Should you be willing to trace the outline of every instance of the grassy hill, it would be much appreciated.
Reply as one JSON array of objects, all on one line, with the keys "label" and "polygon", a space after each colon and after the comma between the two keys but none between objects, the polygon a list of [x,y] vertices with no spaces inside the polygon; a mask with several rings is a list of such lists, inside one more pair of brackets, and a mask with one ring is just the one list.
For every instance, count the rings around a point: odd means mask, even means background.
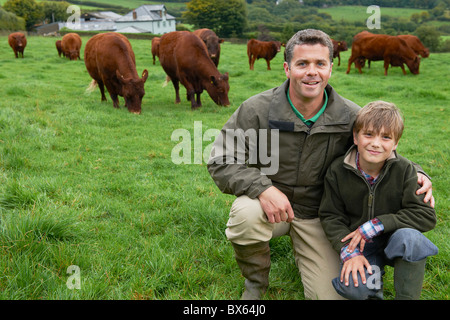
[{"label": "grassy hill", "polygon": [[[93,299],[106,300],[122,299],[227,300],[239,298],[244,284],[224,232],[230,206],[234,198],[219,191],[206,170],[205,159],[197,164],[174,164],[172,152],[181,138],[175,132],[188,132],[192,148],[190,155],[194,161],[194,143],[199,143],[203,152],[212,142],[205,134],[210,129],[218,130],[243,101],[252,95],[280,84],[285,79],[281,53],[271,63],[273,70],[267,72],[265,61],[256,61],[254,72],[249,70],[245,45],[223,43],[219,70],[230,74],[230,107],[216,106],[205,92],[202,96],[203,108],[192,112],[182,90],[182,102],[176,106],[173,85],[162,86],[166,76],[158,62],[152,65],[149,40],[131,40],[136,56],[139,75],[145,67],[149,72],[141,116],[130,114],[125,108],[114,109],[110,99],[102,104],[98,90],[89,95],[84,93],[91,80],[82,61],[71,61],[58,57],[55,47],[55,38],[29,37],[24,59],[15,59],[3,35],[0,50],[0,209],[0,299],[43,300]],[[382,62],[375,62],[360,75],[354,70],[345,75],[349,51],[342,53],[343,65],[334,67],[330,82],[339,93],[361,105],[378,98],[396,103],[405,114],[406,128],[399,146],[400,153],[418,163],[432,176],[438,221],[437,227],[426,234],[440,249],[440,253],[428,260],[422,299],[449,299],[449,219],[450,195],[448,105],[447,70],[441,67],[450,60],[450,54],[433,54],[421,62],[420,75],[402,74],[400,68],[391,68],[387,77],[383,75]],[[271,240],[273,250],[269,289],[265,300],[304,300],[302,284],[292,255],[289,237]],[[69,266],[77,266],[80,271],[80,289],[71,289]],[[385,299],[393,299],[392,269],[388,267],[385,282]],[[83,37],[83,49],[89,38]]]}]

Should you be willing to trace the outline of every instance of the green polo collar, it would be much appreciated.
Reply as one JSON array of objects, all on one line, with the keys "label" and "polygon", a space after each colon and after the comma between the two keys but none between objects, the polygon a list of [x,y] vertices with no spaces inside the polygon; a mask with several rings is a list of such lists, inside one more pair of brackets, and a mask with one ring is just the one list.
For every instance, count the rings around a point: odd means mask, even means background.
[{"label": "green polo collar", "polygon": [[327,105],[328,100],[328,96],[326,90],[324,90],[325,97],[325,101],[322,107],[317,114],[313,117],[309,119],[305,119],[303,115],[298,111],[292,103],[289,96],[289,87],[286,94],[287,96],[287,98],[292,109],[299,119],[300,118],[306,125],[310,126],[315,123],[320,116],[324,112]]}]

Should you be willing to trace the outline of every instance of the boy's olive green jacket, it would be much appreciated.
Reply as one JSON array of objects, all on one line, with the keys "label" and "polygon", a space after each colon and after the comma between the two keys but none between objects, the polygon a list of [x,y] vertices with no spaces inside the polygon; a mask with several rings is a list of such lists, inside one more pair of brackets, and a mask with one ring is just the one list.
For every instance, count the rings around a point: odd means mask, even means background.
[{"label": "boy's olive green jacket", "polygon": [[[224,126],[213,145],[208,165],[208,169],[214,181],[222,192],[239,196],[244,194],[254,199],[262,192],[273,185],[285,193],[291,203],[296,217],[306,219],[317,218],[323,191],[323,183],[325,172],[334,159],[344,154],[352,144],[352,125],[360,106],[338,95],[330,85],[326,87],[328,102],[326,109],[310,129],[294,114],[286,96],[290,80],[286,80],[282,85],[259,94],[248,99],[239,107]],[[237,136],[238,142],[232,144],[233,134]],[[275,132],[279,133],[278,139]]]},{"label": "boy's olive green jacket", "polygon": [[401,228],[413,228],[421,232],[425,232],[433,229],[436,223],[435,211],[430,205],[423,202],[424,195],[417,196],[416,192],[419,186],[417,180],[417,173],[413,163],[407,159],[398,155],[395,150],[386,162],[377,179],[376,183],[371,187],[365,178],[356,167],[356,146],[352,146],[345,156],[339,158],[332,163],[325,177],[324,195],[320,207],[319,214],[323,228],[334,249],[339,252],[346,243],[340,242],[344,237],[355,230],[364,223],[376,217],[381,221],[384,227],[384,233],[392,232]]}]

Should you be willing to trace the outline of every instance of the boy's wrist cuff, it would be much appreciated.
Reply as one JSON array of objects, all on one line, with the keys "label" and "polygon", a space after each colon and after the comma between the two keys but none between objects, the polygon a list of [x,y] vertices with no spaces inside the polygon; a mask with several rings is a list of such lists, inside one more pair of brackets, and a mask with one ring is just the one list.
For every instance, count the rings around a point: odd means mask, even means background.
[{"label": "boy's wrist cuff", "polygon": [[342,262],[345,262],[352,258],[353,258],[362,254],[359,249],[359,247],[356,247],[352,253],[351,251],[351,253],[347,251],[348,247],[348,244],[341,249],[340,259],[341,257]]},{"label": "boy's wrist cuff", "polygon": [[371,239],[377,236],[383,232],[384,231],[384,227],[380,220],[377,218],[373,218],[375,219],[370,220],[363,224],[358,228],[358,230],[362,237],[366,242],[371,242]]}]

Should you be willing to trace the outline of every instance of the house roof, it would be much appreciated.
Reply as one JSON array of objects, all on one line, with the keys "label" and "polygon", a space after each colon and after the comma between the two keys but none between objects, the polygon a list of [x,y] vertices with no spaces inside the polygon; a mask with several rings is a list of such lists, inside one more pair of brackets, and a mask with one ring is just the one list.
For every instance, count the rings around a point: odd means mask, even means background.
[{"label": "house roof", "polygon": [[[154,21],[163,20],[163,16],[165,13],[165,19],[170,20],[175,18],[174,16],[167,14],[167,11],[164,5],[143,5],[139,7],[116,20],[118,22],[141,21]],[[136,12],[136,20],[133,16],[133,12]]]}]

